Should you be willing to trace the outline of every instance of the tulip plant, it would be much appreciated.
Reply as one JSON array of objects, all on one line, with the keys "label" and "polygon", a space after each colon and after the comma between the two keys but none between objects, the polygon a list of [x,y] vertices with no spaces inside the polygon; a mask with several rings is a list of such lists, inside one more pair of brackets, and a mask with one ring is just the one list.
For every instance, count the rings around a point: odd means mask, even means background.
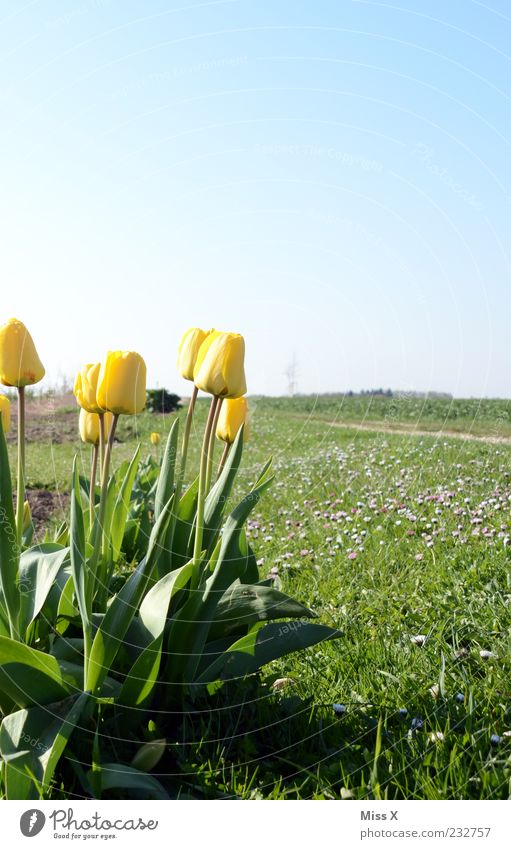
[{"label": "tulip plant", "polygon": [[[165,741],[159,743],[157,759],[143,745],[131,762],[119,763],[112,740],[118,737],[140,742],[166,711],[181,712],[234,680],[241,680],[286,654],[338,636],[337,631],[309,621],[314,615],[306,606],[273,588],[271,581],[260,580],[256,559],[244,533],[245,521],[273,480],[270,460],[248,492],[228,509],[243,453],[246,403],[234,403],[245,394],[244,341],[239,335],[193,330],[186,333],[179,352],[178,370],[195,384],[181,441],[176,417],[159,460],[140,464],[140,447],[130,462],[110,471],[118,415],[140,413],[145,399],[145,363],[135,352],[109,352],[102,364],[86,365],[77,378],[75,392],[80,408],[80,434],[92,447],[91,480],[80,479],[76,459],[72,473],[70,520],[51,540],[25,547],[15,517],[4,426],[0,426],[0,708],[3,717],[0,732],[0,752],[5,796],[10,799],[50,798],[65,791],[62,775],[73,768],[83,795],[98,798],[120,785],[157,798],[167,798],[167,789],[148,772],[165,750]],[[212,401],[203,439],[199,474],[186,488],[186,459],[198,388],[211,394]],[[212,474],[215,431],[228,445],[215,481]],[[0,379],[6,378],[8,359],[20,353],[2,348],[0,330]],[[128,553],[138,532],[135,563]],[[25,371],[14,362],[9,366],[21,375]],[[94,483],[100,467],[99,493]]]}]

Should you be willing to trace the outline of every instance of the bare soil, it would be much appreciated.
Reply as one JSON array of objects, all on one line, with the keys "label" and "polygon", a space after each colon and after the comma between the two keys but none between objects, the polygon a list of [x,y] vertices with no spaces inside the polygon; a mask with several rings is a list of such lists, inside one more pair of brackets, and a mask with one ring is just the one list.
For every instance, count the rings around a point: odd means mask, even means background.
[{"label": "bare soil", "polygon": [[60,520],[64,521],[68,511],[69,499],[69,494],[50,491],[43,489],[32,489],[27,491],[26,496],[30,505],[36,538],[47,527],[50,519]]},{"label": "bare soil", "polygon": [[[77,420],[77,410],[76,401],[73,395],[69,394],[54,396],[50,395],[27,397],[26,404],[26,439],[28,443],[43,442],[50,442],[54,444],[70,441],[76,438]],[[15,442],[17,430],[17,405],[14,401],[11,405],[11,428],[7,438],[7,442]]]}]

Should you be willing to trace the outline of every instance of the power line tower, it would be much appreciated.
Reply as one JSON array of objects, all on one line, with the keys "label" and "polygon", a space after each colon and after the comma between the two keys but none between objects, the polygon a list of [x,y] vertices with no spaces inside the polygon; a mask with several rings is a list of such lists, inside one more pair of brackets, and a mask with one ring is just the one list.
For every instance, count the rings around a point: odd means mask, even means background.
[{"label": "power line tower", "polygon": [[293,357],[286,370],[285,373],[288,383],[288,394],[292,397],[296,394],[297,388],[298,366],[295,353]]}]

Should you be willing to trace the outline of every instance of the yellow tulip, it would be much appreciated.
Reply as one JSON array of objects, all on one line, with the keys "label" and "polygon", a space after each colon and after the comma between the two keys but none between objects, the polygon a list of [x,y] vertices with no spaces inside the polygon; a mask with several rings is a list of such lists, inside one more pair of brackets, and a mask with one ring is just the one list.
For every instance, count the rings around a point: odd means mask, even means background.
[{"label": "yellow tulip", "polygon": [[9,319],[9,321],[0,328],[0,381],[3,385],[21,387],[38,383],[45,376],[45,370],[40,360],[31,336],[24,324],[16,319]]},{"label": "yellow tulip", "polygon": [[26,499],[24,502],[23,517],[23,531],[26,532],[29,528],[32,523],[32,517],[29,503]]},{"label": "yellow tulip", "polygon": [[228,332],[212,331],[206,338],[200,348],[195,365],[194,376],[194,382],[198,388],[210,394],[224,398],[238,398],[247,392],[244,368],[245,343],[242,335]]},{"label": "yellow tulip", "polygon": [[179,346],[178,355],[177,368],[182,377],[188,380],[194,381],[194,369],[200,347],[211,331],[204,331],[199,328],[191,328],[184,333]]},{"label": "yellow tulip", "polygon": [[8,397],[0,394],[0,411],[2,422],[3,430],[4,434],[8,432],[10,428],[10,401]]},{"label": "yellow tulip", "polygon": [[246,442],[249,436],[248,413],[248,404],[245,397],[241,397],[234,399],[228,399],[224,400],[221,407],[217,424],[216,434],[217,438],[229,444],[234,442],[240,428],[244,424],[243,442]]},{"label": "yellow tulip", "polygon": [[96,397],[97,393],[97,386],[101,363],[94,364],[88,363],[77,373],[73,392],[80,407],[91,413],[99,413],[103,410],[98,406]]},{"label": "yellow tulip", "polygon": [[[79,417],[79,432],[82,441],[93,445],[99,444],[100,426],[100,419],[98,414],[89,412],[81,407]],[[111,412],[104,413],[104,429],[105,441],[108,437],[113,416]]]},{"label": "yellow tulip", "polygon": [[142,357],[137,352],[123,351],[109,351],[105,359],[102,363],[98,379],[97,392],[97,401],[100,407],[117,415],[122,414],[136,414],[142,411],[146,402],[146,366]]},{"label": "yellow tulip", "polygon": [[160,434],[157,432],[152,432],[150,435],[150,440],[151,444],[156,446],[160,443],[161,439]]}]

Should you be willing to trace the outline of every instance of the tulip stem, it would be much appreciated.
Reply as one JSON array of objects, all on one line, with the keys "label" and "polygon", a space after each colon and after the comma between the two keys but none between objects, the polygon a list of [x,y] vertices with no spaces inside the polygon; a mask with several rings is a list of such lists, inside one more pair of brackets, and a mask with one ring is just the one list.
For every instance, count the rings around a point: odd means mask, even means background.
[{"label": "tulip stem", "polygon": [[[89,496],[90,524],[92,528],[95,503],[95,494],[97,471],[99,448],[97,442],[92,448],[91,471],[90,475]],[[100,427],[102,427],[102,423],[100,420]]]},{"label": "tulip stem", "polygon": [[17,493],[16,516],[17,540],[20,547],[22,539],[25,493],[25,387],[21,386],[18,389],[18,453],[17,476]]},{"label": "tulip stem", "polygon": [[212,467],[214,452],[216,431],[221,408],[223,402],[223,398],[218,398],[214,417],[209,439],[207,468],[205,490],[206,494],[210,491],[212,472]]},{"label": "tulip stem", "polygon": [[176,508],[179,502],[183,485],[186,465],[191,428],[196,402],[198,392],[198,388],[194,385],[191,397],[190,397],[183,436],[182,443],[181,458],[176,501]]},{"label": "tulip stem", "polygon": [[102,538],[102,547],[103,555],[105,558],[107,538],[106,530],[103,526],[104,522],[109,476],[110,465],[115,432],[119,416],[114,413],[108,438],[106,445],[102,472],[101,485],[101,505],[103,509],[100,513],[101,522],[100,523]]},{"label": "tulip stem", "polygon": [[193,556],[194,572],[192,578],[192,589],[196,588],[198,581],[198,571],[202,549],[202,543],[204,527],[204,513],[206,490],[206,481],[209,453],[210,437],[215,417],[216,410],[219,400],[215,395],[212,399],[202,444],[199,481],[195,534]]},{"label": "tulip stem", "polygon": [[217,481],[220,476],[223,470],[226,461],[230,451],[231,445],[230,443],[226,442],[223,450],[218,468],[217,475]]},{"label": "tulip stem", "polygon": [[93,571],[95,574],[99,555],[102,552],[102,561],[96,579],[99,584],[98,591],[98,600],[101,606],[106,598],[106,593],[107,565],[106,561],[107,549],[107,537],[106,528],[104,528],[109,478],[109,470],[113,444],[118,418],[118,414],[114,414],[112,420],[109,434],[105,449],[105,452],[101,475],[101,487],[98,524],[94,540],[94,549],[92,557],[92,562],[94,566]]},{"label": "tulip stem", "polygon": [[100,477],[102,474],[104,460],[105,448],[105,431],[104,426],[105,420],[104,413],[102,412],[98,414],[99,416],[99,437],[100,459]]},{"label": "tulip stem", "polygon": [[166,544],[172,558],[172,545],[180,499],[183,488],[189,441],[195,406],[198,392],[198,388],[194,385],[192,393],[189,402],[186,419],[185,428],[182,441],[181,455],[178,475],[176,485],[171,518],[166,538]]}]

